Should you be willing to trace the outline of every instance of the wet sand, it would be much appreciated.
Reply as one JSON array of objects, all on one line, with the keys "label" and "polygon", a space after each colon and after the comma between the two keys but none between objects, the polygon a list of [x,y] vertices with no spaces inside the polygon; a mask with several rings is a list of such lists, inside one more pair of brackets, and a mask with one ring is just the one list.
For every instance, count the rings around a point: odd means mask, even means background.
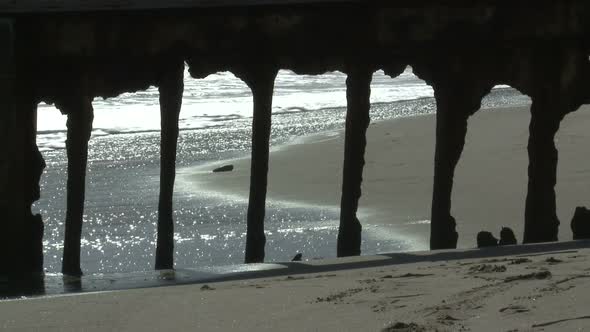
[{"label": "wet sand", "polygon": [[[458,222],[459,248],[475,247],[477,231],[488,230],[499,236],[501,226],[512,227],[520,242],[523,230],[528,158],[526,149],[530,116],[527,108],[504,108],[481,111],[470,117],[465,149],[456,171],[452,212]],[[368,141],[361,202],[361,222],[365,225],[388,225],[398,234],[416,239],[413,250],[424,250],[428,241],[434,153],[435,115],[422,116],[383,121],[371,124],[368,131]],[[318,205],[339,206],[343,151],[343,130],[299,139],[290,144],[271,151],[268,195],[268,199]],[[559,152],[559,163],[556,189],[558,214],[561,221],[560,240],[571,240],[569,223],[576,206],[590,205],[590,160],[587,155],[590,144],[590,108],[585,107],[575,113],[568,115],[562,123],[556,141]],[[198,189],[225,195],[230,194],[246,199],[248,194],[250,160],[246,158],[216,163],[185,171]],[[212,168],[229,163],[235,166],[234,171],[225,173],[211,173]]]}]

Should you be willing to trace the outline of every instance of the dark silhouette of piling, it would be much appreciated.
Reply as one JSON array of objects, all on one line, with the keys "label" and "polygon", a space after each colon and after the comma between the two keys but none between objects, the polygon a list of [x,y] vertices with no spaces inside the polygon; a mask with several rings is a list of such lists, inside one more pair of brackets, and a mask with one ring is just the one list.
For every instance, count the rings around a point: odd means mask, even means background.
[{"label": "dark silhouette of piling", "polygon": [[267,184],[271,122],[272,103],[275,78],[278,72],[277,67],[270,65],[253,65],[243,69],[236,69],[235,74],[243,80],[250,88],[252,92],[254,103],[252,133],[252,148],[249,202],[247,214],[247,228],[245,258],[245,263],[257,263],[264,262],[266,238],[264,232],[265,205],[267,190]]},{"label": "dark silhouette of piling", "polygon": [[562,117],[554,107],[547,101],[534,98],[531,108],[531,119],[529,129],[528,153],[529,159],[528,173],[529,177],[525,211],[525,218],[524,243],[557,241],[559,222],[556,212],[556,202],[555,191],[558,156],[558,152],[555,145],[554,138],[558,130]]},{"label": "dark silhouette of piling", "polygon": [[501,246],[508,245],[515,245],[517,244],[517,240],[512,229],[507,227],[502,227],[500,233],[500,240],[498,244]]},{"label": "dark silhouette of piling", "polygon": [[31,274],[39,275],[43,270],[43,253],[42,249],[43,225],[41,214],[32,215],[31,206],[40,198],[39,179],[46,165],[36,144],[37,102],[32,88],[34,80],[34,65],[29,58],[20,53],[19,48],[28,42],[17,38],[16,21],[4,18],[0,22],[0,168],[0,277],[13,276],[14,280],[7,281],[9,286],[14,281],[18,284],[29,279]]},{"label": "dark silhouette of piling", "polygon": [[469,113],[466,109],[461,109],[454,91],[436,87],[435,94],[437,107],[436,120],[436,133],[434,179],[431,218],[431,230],[430,245],[431,249],[441,249],[456,248],[458,237],[455,220],[451,213],[451,201],[454,171],[463,150],[467,128],[467,120]]},{"label": "dark silhouette of piling", "polygon": [[495,238],[492,233],[491,233],[487,231],[480,231],[477,235],[477,246],[478,248],[491,247],[498,246],[498,239]]},{"label": "dark silhouette of piling", "polygon": [[[521,13],[503,5],[492,5],[490,9],[501,14],[474,18],[470,11],[450,12],[441,20],[422,20],[439,15],[440,8],[427,3],[419,4],[411,11],[399,11],[367,5],[359,5],[293,6],[237,6],[228,13],[229,7],[204,9],[188,3],[185,15],[163,9],[148,17],[130,7],[110,8],[125,15],[92,15],[92,20],[77,20],[76,15],[46,14],[47,6],[31,5],[31,12],[22,15],[9,11],[0,22],[0,136],[3,148],[0,164],[0,215],[4,221],[0,234],[0,274],[42,272],[42,242],[43,224],[40,216],[31,214],[31,206],[39,197],[39,177],[45,164],[35,142],[35,105],[40,101],[56,104],[68,117],[67,153],[68,157],[67,209],[63,272],[69,274],[80,275],[80,251],[88,141],[92,125],[92,97],[113,97],[125,92],[144,90],[155,84],[160,87],[162,119],[161,183],[156,268],[172,268],[174,247],[172,206],[179,113],[182,93],[181,64],[186,59],[191,65],[191,75],[201,78],[219,71],[233,70],[251,88],[254,98],[251,180],[247,221],[246,262],[264,261],[264,220],[274,79],[279,68],[314,74],[340,69],[347,73],[347,113],[338,256],[360,255],[361,225],[357,217],[361,187],[368,122],[371,71],[381,68],[395,77],[408,65],[435,90],[437,109],[436,145],[431,218],[431,249],[456,248],[458,235],[451,205],[454,173],[465,143],[468,117],[479,109],[482,97],[496,84],[508,84],[532,98],[529,143],[528,191],[526,199],[524,242],[555,241],[558,237],[555,189],[558,155],[554,140],[561,118],[584,103],[590,102],[586,87],[590,73],[586,42],[589,26],[567,22],[583,22],[588,16],[583,3],[543,3],[535,7],[534,30],[530,24],[514,24],[523,20]],[[50,10],[76,13],[76,7],[64,4]],[[517,26],[497,34],[501,26]],[[85,84],[77,79],[88,74]],[[513,44],[514,40],[522,41],[516,49]],[[538,29],[551,32],[540,35]],[[56,24],[68,29],[54,29]]]},{"label": "dark silhouette of piling", "polygon": [[573,216],[570,224],[573,236],[573,240],[577,240],[590,239],[590,212],[587,208],[582,206],[578,206],[575,210],[574,216]]},{"label": "dark silhouette of piling", "polygon": [[529,129],[528,152],[529,159],[528,172],[528,187],[525,210],[525,222],[523,243],[530,243],[554,241],[558,240],[559,221],[556,211],[556,197],[555,188],[557,175],[558,157],[558,151],[555,144],[555,137],[559,129],[560,123],[567,114],[575,111],[584,103],[588,103],[588,94],[585,88],[590,72],[590,63],[588,59],[587,52],[576,45],[558,44],[550,50],[536,50],[531,61],[532,65],[528,74],[530,82],[527,88],[532,100]]},{"label": "dark silhouette of piling", "polygon": [[345,131],[345,139],[342,188],[340,221],[337,246],[337,257],[360,255],[361,237],[362,226],[357,217],[358,204],[361,194],[362,175],[365,162],[364,158],[366,143],[366,132],[370,122],[370,85],[372,78],[373,70],[367,66],[359,65],[347,70],[348,76],[346,80],[347,92],[347,109]]},{"label": "dark silhouette of piling", "polygon": [[82,275],[82,271],[80,265],[80,245],[82,229],[85,197],[85,190],[86,170],[88,154],[88,143],[91,134],[93,117],[92,98],[86,96],[78,95],[65,102],[64,106],[60,109],[68,115],[67,126],[67,136],[66,145],[68,161],[67,196],[67,203],[65,227],[65,232],[62,273],[69,275]]},{"label": "dark silhouette of piling", "polygon": [[179,114],[181,109],[184,86],[184,61],[177,61],[162,73],[158,81],[161,121],[160,191],[159,195],[157,237],[157,243],[155,263],[155,269],[172,269],[174,265],[174,233],[173,210],[173,198],[175,175],[176,170],[175,166],[176,160],[177,143],[179,132]]},{"label": "dark silhouette of piling", "polygon": [[473,77],[471,73],[477,69],[467,67],[462,68],[456,65],[466,60],[461,58],[448,57],[449,64],[444,65],[429,63],[418,65],[416,71],[418,76],[422,78],[434,88],[437,111],[436,116],[436,134],[433,188],[431,212],[431,222],[430,249],[448,249],[457,248],[458,234],[456,230],[456,221],[451,212],[451,204],[452,192],[455,169],[463,151],[467,129],[467,119],[480,108],[482,98],[490,91],[493,84],[485,81],[479,76]]}]

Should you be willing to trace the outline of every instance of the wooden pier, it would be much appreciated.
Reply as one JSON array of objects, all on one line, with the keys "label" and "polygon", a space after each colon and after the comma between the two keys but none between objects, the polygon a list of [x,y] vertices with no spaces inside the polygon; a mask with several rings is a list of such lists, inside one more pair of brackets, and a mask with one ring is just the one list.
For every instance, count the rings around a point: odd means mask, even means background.
[{"label": "wooden pier", "polygon": [[450,207],[454,173],[464,145],[468,117],[480,109],[481,99],[497,84],[507,84],[532,98],[529,146],[528,193],[526,202],[524,242],[556,241],[559,222],[555,210],[555,176],[558,157],[553,139],[562,118],[589,100],[590,4],[586,1],[466,1],[432,0],[409,1],[297,0],[173,0],[0,0],[0,253],[0,275],[42,272],[42,216],[31,214],[31,206],[39,197],[39,177],[45,165],[36,145],[36,105],[42,101],[53,104],[68,116],[67,158],[68,162],[66,235],[64,247],[63,273],[81,275],[79,249],[83,217],[87,150],[93,118],[93,97],[113,97],[122,93],[140,91],[152,85],[159,87],[162,119],[162,164],[156,268],[173,268],[173,211],[172,202],[179,113],[182,101],[182,67],[186,61],[195,80],[220,71],[232,71],[252,89],[254,103],[252,163],[245,262],[263,262],[265,245],[264,224],[273,87],[279,69],[289,69],[300,74],[320,74],[337,69],[347,74],[347,111],[340,226],[337,251],[339,256],[360,255],[361,222],[357,218],[369,113],[371,73],[382,68],[391,78],[400,75],[407,66],[434,88],[437,107],[436,145],[431,225],[431,249],[455,248],[458,236]]}]

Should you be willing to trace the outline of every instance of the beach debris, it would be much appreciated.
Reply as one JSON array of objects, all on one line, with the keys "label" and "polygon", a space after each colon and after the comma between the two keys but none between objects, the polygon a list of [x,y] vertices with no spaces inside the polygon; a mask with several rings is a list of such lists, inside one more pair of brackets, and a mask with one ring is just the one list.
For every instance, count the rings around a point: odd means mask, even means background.
[{"label": "beach debris", "polygon": [[507,227],[502,227],[501,231],[500,232],[500,239],[499,244],[500,246],[507,245],[515,245],[517,244],[517,240],[514,233],[511,228]]},{"label": "beach debris", "polygon": [[324,302],[341,302],[345,298],[361,292],[365,290],[369,290],[366,288],[362,288],[358,287],[360,288],[353,288],[333,294],[330,295],[326,297],[317,297],[315,302],[317,303]]},{"label": "beach debris", "polygon": [[550,264],[557,264],[563,262],[562,260],[554,258],[555,257],[551,257],[547,259],[544,261]]},{"label": "beach debris", "polygon": [[298,261],[302,261],[302,253],[297,253],[293,258],[294,259],[290,260],[295,262]]},{"label": "beach debris", "polygon": [[230,164],[229,165],[225,165],[214,169],[213,170],[212,172],[216,173],[221,172],[228,172],[233,171],[234,167],[234,165]]},{"label": "beach debris", "polygon": [[423,332],[427,330],[423,327],[417,324],[412,322],[412,323],[397,322],[381,330],[384,332]]},{"label": "beach debris", "polygon": [[477,265],[470,267],[469,272],[472,273],[487,273],[502,272],[506,272],[507,269],[505,265],[499,265],[483,264],[479,264],[481,265]]},{"label": "beach debris", "polygon": [[493,236],[491,232],[485,231],[480,231],[477,235],[477,246],[478,248],[487,247],[498,246],[498,239],[497,239]]},{"label": "beach debris", "polygon": [[509,282],[521,280],[540,280],[547,279],[551,277],[551,272],[549,271],[539,271],[541,272],[536,272],[525,274],[514,276],[509,277],[505,278],[504,282]]},{"label": "beach debris", "polygon": [[574,215],[571,221],[571,227],[573,235],[574,240],[586,239],[590,239],[590,210],[584,207],[576,207]]},{"label": "beach debris", "polygon": [[208,291],[216,289],[206,284],[204,285],[199,289],[202,291]]},{"label": "beach debris", "polygon": [[286,280],[301,280],[305,279],[305,277],[299,276],[292,276],[290,275],[286,277]]},{"label": "beach debris", "polygon": [[532,260],[528,258],[515,258],[517,259],[512,259],[510,263],[508,264],[514,265],[526,263],[528,263],[532,262]]}]

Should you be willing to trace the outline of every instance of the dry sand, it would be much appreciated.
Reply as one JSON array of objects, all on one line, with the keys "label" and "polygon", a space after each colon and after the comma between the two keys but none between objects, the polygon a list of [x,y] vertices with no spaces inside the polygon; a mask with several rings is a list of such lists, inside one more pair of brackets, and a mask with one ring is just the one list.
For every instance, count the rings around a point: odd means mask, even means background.
[{"label": "dry sand", "polygon": [[333,331],[587,331],[590,327],[590,292],[590,255],[589,242],[566,242],[542,245],[514,246],[481,250],[460,250],[358,257],[338,260],[300,263],[286,263],[284,269],[251,274],[248,279],[202,284],[142,289],[0,302],[0,327],[8,331],[33,330],[50,331]]},{"label": "dry sand", "polygon": [[[520,241],[523,231],[528,159],[527,148],[529,115],[528,108],[506,108],[479,112],[470,118],[465,149],[456,171],[452,212],[458,222],[459,248],[475,247],[477,231],[485,230],[492,231],[497,237],[502,226],[512,227]],[[399,235],[417,238],[414,250],[427,250],[429,226],[426,221],[430,219],[434,149],[435,115],[374,122],[369,128],[362,197],[360,203],[362,224],[390,225]],[[322,205],[339,206],[343,153],[343,131],[337,131],[305,138],[271,152],[268,199]],[[590,108],[585,107],[575,113],[568,115],[562,124],[556,140],[559,151],[557,198],[558,215],[561,221],[560,239],[571,240],[570,221],[576,206],[590,205],[590,160],[587,156],[590,145]],[[204,166],[192,171],[191,178],[200,190],[248,197],[250,159],[231,160],[236,169],[229,173],[211,173],[212,169],[229,161]]]}]

